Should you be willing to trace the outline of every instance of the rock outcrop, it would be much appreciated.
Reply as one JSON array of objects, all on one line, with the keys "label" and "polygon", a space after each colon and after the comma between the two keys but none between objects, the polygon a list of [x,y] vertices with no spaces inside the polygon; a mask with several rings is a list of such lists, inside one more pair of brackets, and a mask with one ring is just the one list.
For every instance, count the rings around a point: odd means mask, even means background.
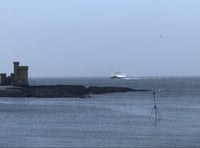
[{"label": "rock outcrop", "polygon": [[123,87],[98,87],[94,86],[88,87],[88,88],[82,85],[43,85],[39,86],[35,86],[17,87],[10,86],[4,87],[5,86],[0,86],[0,97],[26,97],[45,98],[82,98],[89,97],[89,95],[94,94],[95,94],[116,93],[134,91],[146,91],[148,90],[140,89],[134,89]]}]

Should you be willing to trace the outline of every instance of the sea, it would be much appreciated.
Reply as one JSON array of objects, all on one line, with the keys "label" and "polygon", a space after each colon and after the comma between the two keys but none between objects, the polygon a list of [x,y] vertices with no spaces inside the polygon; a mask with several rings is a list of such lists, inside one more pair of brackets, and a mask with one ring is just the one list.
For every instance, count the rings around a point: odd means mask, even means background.
[{"label": "sea", "polygon": [[[200,147],[200,77],[140,77],[120,80],[105,78],[30,78],[30,85],[53,85],[57,84],[76,85],[95,86],[119,86],[140,89],[148,89],[153,91],[141,92],[112,93],[97,95],[91,95],[91,97],[84,98],[0,98],[0,147],[156,147]],[[154,101],[153,92],[156,89],[155,97],[157,112],[160,116],[160,120],[155,119]]]}]

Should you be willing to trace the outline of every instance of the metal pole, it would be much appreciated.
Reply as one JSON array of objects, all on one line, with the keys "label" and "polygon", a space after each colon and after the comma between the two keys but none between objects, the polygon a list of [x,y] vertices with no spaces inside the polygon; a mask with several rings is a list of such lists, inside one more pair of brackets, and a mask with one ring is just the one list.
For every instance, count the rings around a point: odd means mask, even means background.
[{"label": "metal pole", "polygon": [[156,90],[154,90],[153,93],[154,103],[154,107],[155,119],[156,121],[160,120],[160,117],[159,112],[156,105]]},{"label": "metal pole", "polygon": [[155,119],[157,122],[157,117],[156,108],[155,95],[155,90],[153,93],[154,103],[154,107]]}]

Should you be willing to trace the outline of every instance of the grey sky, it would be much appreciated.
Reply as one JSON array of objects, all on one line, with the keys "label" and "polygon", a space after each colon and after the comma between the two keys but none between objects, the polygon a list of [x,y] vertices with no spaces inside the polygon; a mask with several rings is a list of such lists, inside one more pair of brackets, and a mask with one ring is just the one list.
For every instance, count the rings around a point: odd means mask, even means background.
[{"label": "grey sky", "polygon": [[20,60],[22,65],[30,65],[30,76],[34,77],[41,76],[46,76],[50,77],[55,76],[71,77],[72,76],[108,76],[112,73],[119,70],[125,72],[129,75],[137,76],[188,75],[200,75],[200,70],[199,66],[200,60],[200,8],[200,0],[0,0],[0,72],[12,73],[12,62],[15,60]]}]

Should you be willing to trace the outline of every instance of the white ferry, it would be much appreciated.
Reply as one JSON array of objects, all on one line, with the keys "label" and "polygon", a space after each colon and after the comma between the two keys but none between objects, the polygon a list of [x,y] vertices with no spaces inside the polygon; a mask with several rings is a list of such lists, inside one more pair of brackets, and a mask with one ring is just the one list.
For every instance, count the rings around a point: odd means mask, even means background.
[{"label": "white ferry", "polygon": [[127,78],[127,75],[125,73],[121,72],[116,72],[109,77],[112,79],[122,79]]}]

